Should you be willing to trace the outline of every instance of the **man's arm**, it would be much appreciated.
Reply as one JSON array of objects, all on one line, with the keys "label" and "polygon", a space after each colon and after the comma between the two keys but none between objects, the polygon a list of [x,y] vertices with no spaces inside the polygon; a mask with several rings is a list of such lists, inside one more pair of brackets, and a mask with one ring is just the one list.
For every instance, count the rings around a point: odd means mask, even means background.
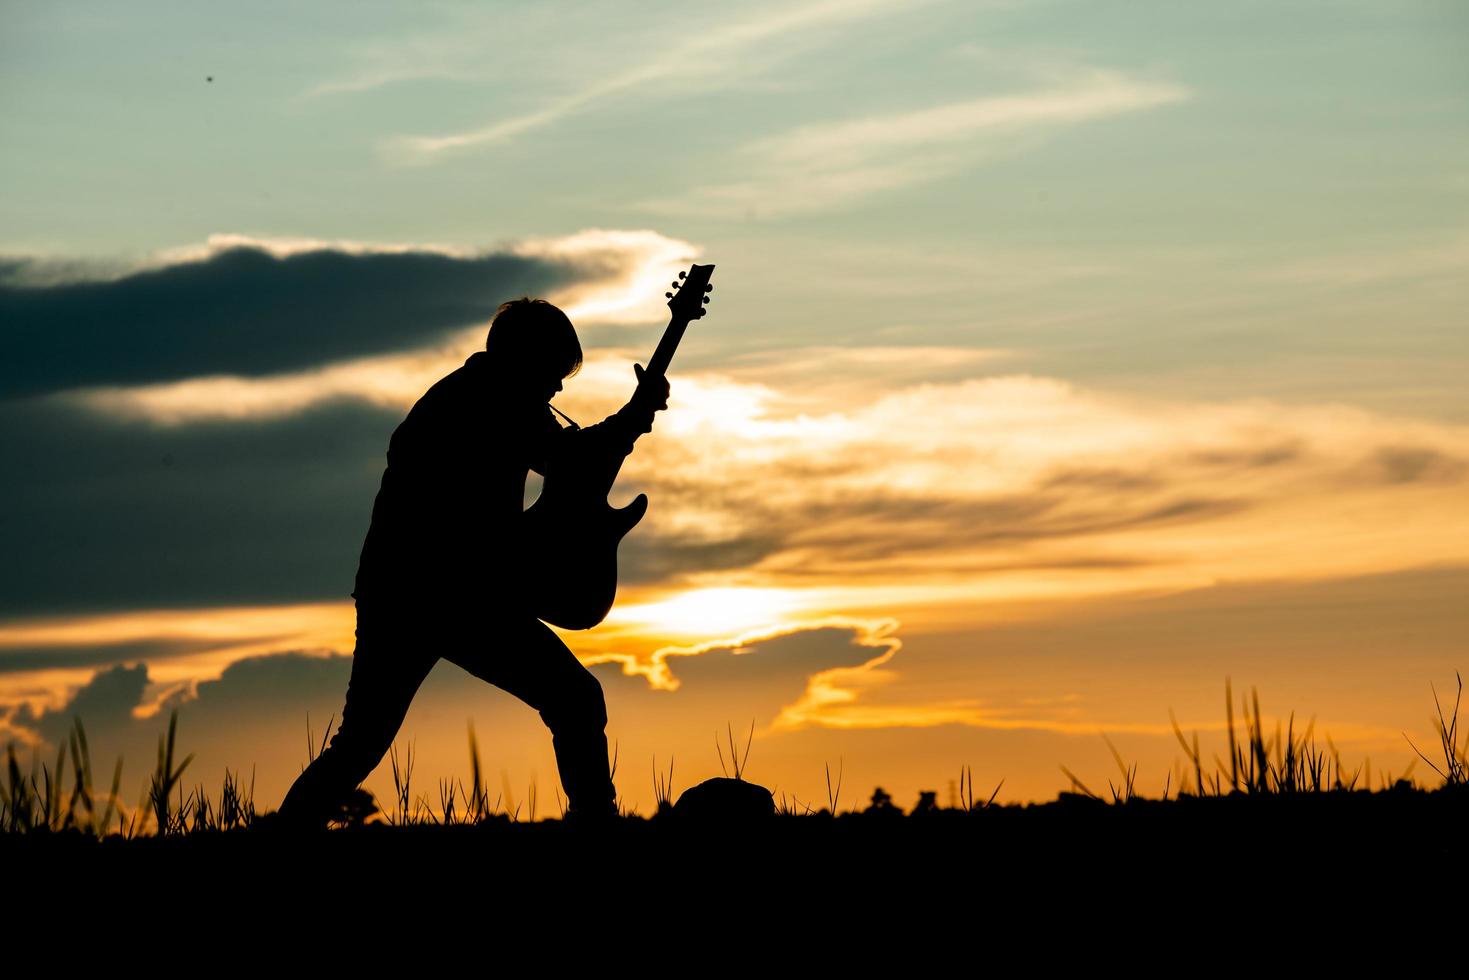
[{"label": "man's arm", "polygon": [[602,457],[626,456],[631,452],[637,437],[651,430],[652,416],[630,403],[599,423],[583,427],[563,426],[547,413],[543,425],[538,425],[530,449],[528,462],[531,469],[542,475],[560,458],[590,455]]},{"label": "man's arm", "polygon": [[530,468],[544,476],[550,462],[564,454],[628,455],[631,451],[637,438],[651,430],[655,412],[666,409],[669,387],[665,378],[646,374],[640,365],[634,365],[638,386],[631,398],[624,406],[601,422],[585,427],[561,426],[547,409],[534,428],[535,435],[530,454]]}]

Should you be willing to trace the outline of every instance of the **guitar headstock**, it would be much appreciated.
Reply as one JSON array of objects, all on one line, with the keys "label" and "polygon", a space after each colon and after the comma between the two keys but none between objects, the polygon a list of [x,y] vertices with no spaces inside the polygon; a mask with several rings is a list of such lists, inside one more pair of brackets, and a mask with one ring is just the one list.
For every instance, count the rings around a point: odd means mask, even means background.
[{"label": "guitar headstock", "polygon": [[671,284],[676,291],[665,294],[669,299],[668,305],[675,317],[691,321],[702,317],[706,311],[705,304],[709,303],[711,298],[708,293],[712,291],[710,280],[714,268],[714,264],[704,265],[693,264],[687,272],[681,272],[678,280]]}]

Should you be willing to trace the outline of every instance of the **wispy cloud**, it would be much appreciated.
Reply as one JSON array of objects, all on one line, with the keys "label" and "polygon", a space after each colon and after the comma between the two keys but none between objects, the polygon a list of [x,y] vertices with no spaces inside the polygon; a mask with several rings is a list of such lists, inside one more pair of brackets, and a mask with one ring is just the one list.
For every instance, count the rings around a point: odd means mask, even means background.
[{"label": "wispy cloud", "polygon": [[[678,409],[625,466],[624,475],[658,502],[643,528],[661,540],[764,541],[763,556],[734,568],[665,581],[660,587],[742,585],[810,591],[813,606],[863,616],[898,604],[901,593],[932,603],[1038,598],[1200,585],[1221,579],[1298,579],[1377,572],[1466,559],[1464,548],[1443,530],[1460,527],[1469,434],[1465,427],[1385,416],[1342,406],[1285,405],[1262,401],[1219,403],[1133,399],[1025,375],[971,377],[961,381],[832,391],[827,411],[762,383],[755,370],[682,376],[673,387]],[[588,364],[584,385],[617,391],[625,366]],[[827,357],[818,349],[806,363],[812,374],[821,372]],[[915,355],[910,349],[892,352],[899,369]]]},{"label": "wispy cloud", "polygon": [[[533,53],[525,45],[505,44],[506,37],[539,36],[561,38],[556,22],[565,20],[565,13],[549,9],[549,5],[532,5],[519,9],[507,9],[505,5],[450,5],[421,5],[414,9],[407,25],[397,24],[342,41],[327,77],[303,89],[296,98],[303,101],[358,95],[389,86],[431,80],[475,83],[487,81],[506,72],[525,71]],[[536,53],[544,61],[544,47]]]},{"label": "wispy cloud", "polygon": [[727,217],[780,215],[823,210],[844,205],[871,194],[936,179],[969,167],[984,157],[1026,149],[1039,137],[1055,128],[1178,103],[1193,97],[1189,89],[1173,84],[1138,80],[1111,69],[1074,73],[1070,81],[1019,94],[983,97],[902,112],[804,126],[747,144],[742,151],[751,177],[680,194],[675,200],[644,202],[638,206],[654,211],[694,212]]},{"label": "wispy cloud", "polygon": [[[445,49],[445,40],[435,38],[432,43],[373,45],[365,48],[367,64],[342,76],[321,82],[301,92],[299,98],[308,99],[361,93],[397,83],[433,79],[466,81],[475,79],[479,74],[469,67],[450,64],[445,61],[467,61],[467,52],[457,53]],[[476,42],[471,49],[482,58],[485,54],[482,42]],[[464,49],[464,38],[452,43],[454,49]]]},{"label": "wispy cloud", "polygon": [[381,148],[386,158],[399,163],[428,163],[451,151],[499,143],[559,121],[613,97],[679,81],[713,79],[722,84],[763,67],[772,58],[785,58],[813,46],[832,43],[831,27],[878,16],[910,12],[923,4],[890,0],[823,0],[794,7],[769,7],[739,22],[702,25],[680,20],[663,37],[629,50],[635,56],[653,46],[655,53],[584,84],[534,110],[500,119],[479,127],[437,136],[400,135],[385,141]]},{"label": "wispy cloud", "polygon": [[1415,240],[1391,242],[1372,249],[1343,250],[1336,253],[1289,262],[1263,273],[1265,279],[1312,285],[1347,287],[1443,277],[1451,277],[1462,282],[1464,270],[1469,267],[1469,234],[1461,229],[1438,235],[1433,243],[1425,244],[1420,236]]}]

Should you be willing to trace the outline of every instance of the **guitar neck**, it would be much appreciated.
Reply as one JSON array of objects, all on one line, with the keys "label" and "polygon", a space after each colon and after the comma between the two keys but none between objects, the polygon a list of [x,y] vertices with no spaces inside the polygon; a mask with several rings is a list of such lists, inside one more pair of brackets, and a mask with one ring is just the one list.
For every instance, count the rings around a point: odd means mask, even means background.
[{"label": "guitar neck", "polygon": [[647,373],[660,376],[665,375],[675,352],[689,323],[689,319],[675,315],[670,321],[648,364]]},{"label": "guitar neck", "polygon": [[713,288],[708,282],[715,266],[711,264],[703,265],[694,264],[687,273],[680,273],[681,282],[675,281],[671,285],[679,291],[676,297],[671,293],[665,293],[670,299],[669,307],[672,311],[672,317],[648,365],[647,373],[657,376],[666,376],[667,369],[690,321],[702,317],[706,311],[703,305],[710,302],[704,294]]}]

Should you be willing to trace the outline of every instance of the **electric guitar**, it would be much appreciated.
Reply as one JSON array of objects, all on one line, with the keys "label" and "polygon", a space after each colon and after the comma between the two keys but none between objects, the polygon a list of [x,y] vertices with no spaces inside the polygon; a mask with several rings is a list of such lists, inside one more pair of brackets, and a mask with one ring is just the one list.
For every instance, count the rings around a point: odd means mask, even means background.
[{"label": "electric guitar", "polygon": [[[563,629],[589,629],[603,621],[614,603],[617,585],[617,549],[623,537],[643,518],[649,504],[646,494],[639,493],[629,504],[616,509],[606,501],[625,457],[618,455],[611,458],[581,458],[562,462],[545,473],[541,495],[524,513],[523,536],[534,616]],[[672,316],[643,376],[664,376],[688,323],[705,315],[713,265],[694,265],[672,284],[676,292],[665,293]]]}]

